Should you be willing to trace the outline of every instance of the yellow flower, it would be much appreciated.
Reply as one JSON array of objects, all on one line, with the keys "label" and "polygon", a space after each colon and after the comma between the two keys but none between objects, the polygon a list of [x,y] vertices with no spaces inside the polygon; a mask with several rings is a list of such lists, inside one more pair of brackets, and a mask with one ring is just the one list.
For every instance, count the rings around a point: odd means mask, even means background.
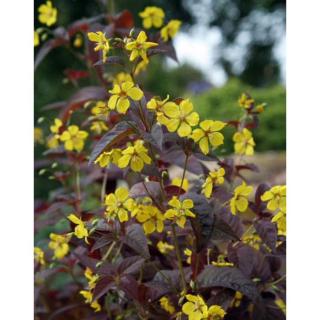
[{"label": "yellow flower", "polygon": [[88,35],[88,39],[93,42],[96,42],[96,47],[95,45],[94,51],[102,51],[103,58],[103,62],[105,62],[107,58],[107,55],[110,49],[109,41],[106,37],[104,33],[100,31],[96,32],[89,32]]},{"label": "yellow flower", "polygon": [[44,4],[40,5],[38,9],[39,15],[39,21],[43,24],[47,24],[45,25],[50,26],[54,24],[57,20],[57,9],[52,6],[52,2],[51,1],[47,1],[46,4]]},{"label": "yellow flower", "polygon": [[254,99],[253,99],[249,96],[247,94],[243,93],[240,97],[238,101],[240,107],[244,108],[245,109],[249,109],[254,103]]},{"label": "yellow flower", "polygon": [[121,72],[117,74],[116,75],[113,80],[113,85],[119,85],[119,86],[124,82],[133,82],[133,80],[130,74],[129,73]]},{"label": "yellow flower", "polygon": [[258,234],[255,233],[246,235],[242,238],[242,242],[252,247],[257,250],[259,250],[262,243],[262,241]]},{"label": "yellow flower", "polygon": [[38,32],[36,31],[34,31],[34,47],[37,47],[40,43],[40,37]]},{"label": "yellow flower", "polygon": [[281,235],[286,236],[286,212],[280,210],[272,219],[271,221],[274,222],[276,222],[278,231],[278,235]]},{"label": "yellow flower", "polygon": [[220,185],[224,183],[224,178],[225,172],[224,168],[220,168],[220,169],[210,172],[203,185],[202,186],[202,193],[208,198],[210,198],[213,192],[213,187],[217,185]]},{"label": "yellow flower", "polygon": [[95,133],[99,135],[104,131],[108,131],[108,128],[106,124],[102,121],[93,121],[90,127],[90,130],[95,132]]},{"label": "yellow flower", "polygon": [[92,106],[91,112],[92,114],[97,116],[100,115],[108,116],[110,112],[110,108],[109,110],[107,103],[103,101],[97,101],[93,107]]},{"label": "yellow flower", "polygon": [[218,131],[222,130],[226,125],[227,124],[221,121],[205,120],[200,123],[200,128],[193,130],[191,137],[195,142],[198,142],[201,150],[204,154],[208,154],[209,152],[209,142],[212,147],[218,147],[218,146],[223,144],[224,140],[224,136],[219,132]]},{"label": "yellow flower", "polygon": [[143,18],[143,27],[146,29],[150,29],[153,25],[155,28],[159,28],[163,25],[163,21],[165,16],[164,12],[161,8],[153,6],[149,6],[144,9],[144,11],[139,13],[139,17]]},{"label": "yellow flower", "polygon": [[149,63],[149,61],[141,60],[137,65],[134,71],[134,75],[136,76],[142,72],[146,70]]},{"label": "yellow flower", "polygon": [[83,45],[83,39],[81,35],[79,34],[77,34],[74,39],[73,42],[74,47],[79,48]]},{"label": "yellow flower", "polygon": [[232,214],[235,215],[237,211],[242,212],[246,211],[248,207],[249,202],[248,201],[248,196],[252,193],[253,189],[253,187],[251,186],[247,186],[245,182],[244,181],[241,185],[236,187],[234,191],[232,199],[230,201],[230,206]]},{"label": "yellow flower", "polygon": [[124,114],[125,114],[128,109],[130,105],[130,103],[129,98],[130,98],[135,101],[137,101],[141,100],[143,96],[143,92],[138,87],[134,86],[134,83],[129,81],[125,81],[127,82],[124,82],[120,85],[114,85],[113,89],[108,92],[112,94],[108,102],[108,107],[113,110],[116,109],[119,113]]},{"label": "yellow flower", "polygon": [[281,299],[279,298],[275,300],[275,303],[284,314],[286,314],[286,305],[284,301]]},{"label": "yellow flower", "polygon": [[226,314],[226,313],[222,307],[218,305],[213,305],[209,307],[207,317],[206,317],[203,319],[210,320],[220,320],[224,318]]},{"label": "yellow flower", "polygon": [[236,291],[234,297],[233,301],[232,302],[232,306],[236,308],[240,306],[242,298],[243,298],[243,294],[239,291]]},{"label": "yellow flower", "polygon": [[84,140],[87,138],[88,134],[86,131],[79,130],[79,127],[76,125],[71,125],[64,131],[60,137],[60,140],[65,143],[64,144],[65,149],[69,151],[75,150],[79,152],[84,148]]},{"label": "yellow flower", "polygon": [[181,21],[179,20],[170,20],[168,24],[162,28],[160,32],[162,37],[163,41],[167,42],[170,39],[174,38],[174,37],[179,30],[181,25]]},{"label": "yellow flower", "polygon": [[105,199],[106,210],[105,215],[109,218],[119,217],[118,218],[120,222],[128,221],[129,217],[128,212],[132,210],[134,204],[134,200],[130,198],[129,197],[129,193],[127,189],[123,187],[118,187],[120,188],[116,189],[115,193],[108,194]]},{"label": "yellow flower", "polygon": [[50,249],[54,251],[54,258],[59,259],[61,259],[68,254],[69,250],[69,246],[68,243],[70,239],[70,235],[61,235],[53,233],[51,233],[49,237],[50,237],[51,240],[48,245]]},{"label": "yellow flower", "polygon": [[50,126],[50,131],[55,134],[59,134],[60,128],[61,128],[63,124],[61,120],[57,118],[55,119],[54,120],[54,124]]},{"label": "yellow flower", "polygon": [[182,187],[181,184],[182,180],[181,178],[174,178],[172,181],[172,185],[180,187],[180,185],[181,187],[184,191],[188,191],[189,185],[189,183],[187,179],[185,177],[182,184]]},{"label": "yellow flower", "polygon": [[199,121],[199,116],[197,112],[193,112],[193,104],[187,99],[182,101],[179,105],[169,105],[165,104],[163,107],[163,110],[166,117],[169,119],[164,123],[169,131],[172,132],[178,131],[177,132],[180,137],[185,137],[189,135],[192,131],[191,127],[197,125]]},{"label": "yellow flower", "polygon": [[278,208],[282,211],[286,211],[286,187],[284,184],[283,186],[279,185],[273,187],[262,195],[261,198],[262,201],[268,201],[267,208],[271,211],[276,211]]},{"label": "yellow flower", "polygon": [[188,301],[183,304],[182,308],[182,312],[188,316],[188,320],[200,320],[205,318],[208,314],[208,308],[202,297],[199,295],[194,296],[196,295],[187,294],[186,297]]},{"label": "yellow flower", "polygon": [[174,109],[178,109],[178,105],[173,102],[168,101],[169,99],[169,95],[167,95],[166,99],[162,100],[160,100],[154,97],[147,103],[147,109],[152,110],[155,112],[156,112],[158,122],[164,125],[168,122],[169,119],[164,115],[164,106],[167,110]]},{"label": "yellow flower", "polygon": [[141,57],[143,61],[148,62],[147,53],[148,49],[153,47],[158,46],[158,44],[153,42],[147,42],[147,36],[145,32],[141,31],[136,39],[137,40],[132,40],[128,42],[125,47],[127,51],[131,51],[130,57],[130,61],[134,61],[137,57]]},{"label": "yellow flower", "polygon": [[107,152],[103,152],[95,161],[95,163],[98,163],[100,167],[105,168],[103,167],[107,167],[112,163],[116,165],[118,164],[118,162],[122,155],[120,149],[112,149],[112,150]]},{"label": "yellow flower", "polygon": [[86,243],[87,242],[87,238],[89,234],[87,229],[85,226],[84,222],[75,215],[74,214],[70,214],[69,216],[68,214],[68,219],[72,222],[77,225],[74,230],[74,235],[78,238],[80,239],[85,238]]},{"label": "yellow flower", "polygon": [[188,257],[187,258],[186,262],[189,264],[191,264],[191,260],[192,252],[189,248],[187,248],[184,250],[184,254]]},{"label": "yellow flower", "polygon": [[159,251],[163,254],[167,254],[169,251],[173,251],[174,250],[174,246],[167,243],[167,242],[160,241],[157,243],[157,247]]},{"label": "yellow flower", "polygon": [[41,128],[37,127],[35,127],[34,130],[34,142],[37,143],[42,144],[44,142],[43,131]]},{"label": "yellow flower", "polygon": [[52,135],[54,136],[50,136],[47,140],[47,145],[49,149],[54,149],[58,147],[59,145],[59,135]]},{"label": "yellow flower", "polygon": [[97,280],[99,279],[99,275],[95,274],[94,275],[91,269],[87,267],[84,274],[88,282],[89,288],[91,290],[95,288]]},{"label": "yellow flower", "polygon": [[186,217],[189,217],[194,218],[195,214],[191,211],[189,209],[193,208],[193,201],[190,199],[186,199],[181,202],[179,200],[175,195],[169,202],[168,204],[172,207],[172,209],[168,209],[165,213],[165,218],[171,220],[173,220],[176,224],[182,228],[184,228],[184,226],[186,222]]},{"label": "yellow flower", "polygon": [[217,267],[233,267],[234,265],[235,264],[231,263],[225,261],[225,256],[221,254],[222,255],[219,255],[216,262],[215,261],[211,262],[211,264]]},{"label": "yellow flower", "polygon": [[80,293],[85,299],[85,303],[90,304],[91,307],[97,312],[101,311],[101,308],[100,304],[96,301],[92,301],[93,299],[93,295],[91,291],[83,290],[81,290]]},{"label": "yellow flower", "polygon": [[137,213],[136,214],[136,218],[138,222],[143,224],[143,227],[145,234],[150,234],[156,231],[160,233],[161,232],[162,232],[164,228],[164,224],[163,222],[165,219],[163,215],[158,208],[155,207],[151,205],[144,205],[146,206],[141,206]]},{"label": "yellow flower", "polygon": [[248,129],[244,128],[241,132],[236,132],[233,136],[233,140],[235,143],[234,147],[235,151],[236,154],[247,155],[253,155],[254,153],[254,149],[255,143],[252,134]]},{"label": "yellow flower", "polygon": [[151,163],[151,159],[148,155],[148,151],[143,145],[143,141],[142,140],[138,140],[133,144],[135,145],[127,147],[126,149],[122,151],[122,155],[118,162],[118,167],[120,168],[124,168],[130,165],[131,169],[136,172],[141,172],[144,166],[144,164],[149,164]]},{"label": "yellow flower", "polygon": [[35,262],[36,260],[39,264],[44,265],[45,265],[45,258],[44,253],[42,249],[38,247],[34,247],[34,256]]},{"label": "yellow flower", "polygon": [[173,305],[171,304],[170,300],[166,297],[162,297],[160,300],[160,304],[162,308],[170,314],[171,314],[171,315],[175,313],[175,309]]}]

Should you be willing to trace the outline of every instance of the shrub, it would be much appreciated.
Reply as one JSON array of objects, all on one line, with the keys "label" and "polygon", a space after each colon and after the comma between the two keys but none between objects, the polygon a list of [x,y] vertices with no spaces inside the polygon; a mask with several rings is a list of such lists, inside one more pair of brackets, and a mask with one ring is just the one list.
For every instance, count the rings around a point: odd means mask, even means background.
[{"label": "shrub", "polygon": [[[255,138],[251,130],[257,127],[263,108],[248,93],[240,96],[238,109],[242,117],[228,122],[200,118],[189,99],[162,97],[146,92],[136,78],[138,72],[148,72],[149,61],[154,55],[163,54],[176,58],[171,40],[180,26],[179,21],[165,25],[165,14],[158,7],[147,8],[142,16],[146,27],[155,26],[154,32],[134,28],[132,15],[127,10],[113,16],[103,14],[97,17],[76,21],[68,28],[55,28],[36,54],[36,67],[50,50],[58,47],[70,49],[86,68],[78,70],[70,69],[67,74],[76,91],[68,100],[52,104],[43,109],[57,114],[49,121],[39,120],[40,127],[35,128],[35,142],[47,148],[38,164],[39,174],[57,182],[46,201],[35,201],[35,319],[208,319],[284,319],[286,218],[286,187],[262,184],[254,188],[241,176],[242,170],[256,170],[255,164],[244,162],[243,155],[254,155]],[[224,132],[227,127],[232,129],[236,159],[222,158],[216,153],[224,144]],[[44,14],[40,20],[49,26],[55,23],[58,13],[49,0],[40,10]],[[171,176],[169,169],[172,165],[182,167],[182,175],[178,177]],[[89,78],[91,85],[79,87],[79,78]],[[210,171],[203,160],[215,162],[217,169]],[[39,29],[43,39],[48,29]]]}]

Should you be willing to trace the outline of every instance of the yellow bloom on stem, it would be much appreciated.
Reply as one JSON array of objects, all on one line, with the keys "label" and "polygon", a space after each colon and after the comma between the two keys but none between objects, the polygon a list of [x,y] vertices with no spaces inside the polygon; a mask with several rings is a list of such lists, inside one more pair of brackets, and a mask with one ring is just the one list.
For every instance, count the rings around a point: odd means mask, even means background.
[{"label": "yellow bloom on stem", "polygon": [[86,243],[87,242],[87,238],[89,234],[87,229],[85,226],[84,222],[74,214],[70,214],[69,216],[68,214],[68,219],[72,222],[77,225],[74,230],[74,235],[78,238],[80,239],[85,238]]},{"label": "yellow bloom on stem", "polygon": [[279,185],[273,187],[262,195],[261,198],[262,201],[268,201],[267,208],[272,211],[279,209],[282,211],[286,211],[286,186],[284,185]]},{"label": "yellow bloom on stem", "polygon": [[224,178],[225,172],[224,168],[220,168],[220,169],[210,172],[203,185],[202,186],[202,193],[208,198],[210,198],[213,192],[213,187],[217,185],[222,185],[224,182]]},{"label": "yellow bloom on stem", "polygon": [[112,150],[107,152],[103,152],[95,161],[95,163],[98,163],[100,167],[105,168],[103,167],[107,167],[112,163],[116,165],[118,164],[118,162],[122,155],[121,149],[112,149]]},{"label": "yellow bloom on stem", "polygon": [[276,222],[278,231],[278,235],[281,235],[286,236],[286,212],[280,210],[272,219],[271,221],[274,222]]},{"label": "yellow bloom on stem", "polygon": [[36,261],[41,265],[45,265],[45,258],[43,250],[39,247],[34,247],[34,257],[35,261]]},{"label": "yellow bloom on stem", "polygon": [[118,162],[118,167],[120,168],[124,168],[130,165],[130,167],[133,171],[137,172],[141,172],[145,164],[150,164],[152,160],[151,159],[148,154],[148,150],[144,147],[143,142],[142,140],[138,140],[133,144],[135,145],[127,147],[126,149],[122,151],[122,155]]},{"label": "yellow bloom on stem", "polygon": [[39,127],[35,127],[34,130],[34,142],[37,143],[42,144],[44,141],[43,130]]},{"label": "yellow bloom on stem", "polygon": [[174,38],[176,34],[179,30],[181,25],[181,21],[179,20],[170,20],[168,24],[161,29],[160,34],[161,34],[161,38],[166,42],[170,39]]},{"label": "yellow bloom on stem", "polygon": [[254,149],[255,143],[252,134],[248,129],[244,128],[242,131],[236,132],[233,136],[233,140],[235,143],[234,147],[235,151],[236,154],[245,155],[253,155],[254,153]]},{"label": "yellow bloom on stem", "polygon": [[164,228],[164,224],[163,222],[165,219],[163,215],[160,211],[159,209],[154,206],[150,205],[146,205],[148,206],[142,206],[141,208],[137,213],[135,217],[139,223],[142,223],[145,234],[150,234],[156,231],[160,233],[162,232]]},{"label": "yellow bloom on stem", "polygon": [[254,233],[252,234],[243,235],[245,236],[242,238],[242,242],[252,247],[257,250],[259,250],[262,243],[262,241],[258,234]]},{"label": "yellow bloom on stem", "polygon": [[188,301],[183,304],[182,308],[182,312],[188,316],[188,320],[198,320],[205,319],[205,318],[208,314],[208,308],[202,297],[199,295],[195,295],[187,294],[186,297]]},{"label": "yellow bloom on stem", "polygon": [[156,28],[160,28],[163,24],[163,22],[165,15],[164,11],[161,8],[153,6],[149,6],[144,9],[144,11],[139,13],[139,17],[143,18],[143,26],[145,29],[149,29],[153,26]]},{"label": "yellow bloom on stem", "polygon": [[246,211],[248,207],[249,202],[248,201],[248,196],[252,193],[253,189],[253,187],[251,186],[247,186],[245,182],[242,182],[242,184],[236,187],[234,191],[233,196],[230,201],[230,206],[232,214],[235,215],[237,211],[242,212]]},{"label": "yellow bloom on stem", "polygon": [[73,42],[74,47],[79,48],[83,45],[83,39],[81,35],[79,34],[77,34],[74,39]]},{"label": "yellow bloom on stem", "polygon": [[209,144],[213,147],[217,147],[223,144],[224,140],[224,137],[219,131],[223,129],[226,125],[227,124],[221,121],[205,120],[200,123],[200,128],[196,129],[193,130],[191,137],[195,142],[199,143],[199,145],[201,150],[204,154],[208,154],[209,152]]},{"label": "yellow bloom on stem", "polygon": [[104,131],[108,131],[108,128],[106,124],[102,121],[93,121],[90,127],[90,130],[94,132],[99,135]]},{"label": "yellow bloom on stem", "polygon": [[187,248],[184,250],[184,254],[188,257],[187,258],[186,262],[189,264],[191,264],[191,260],[192,252],[189,248]]},{"label": "yellow bloom on stem", "polygon": [[181,178],[174,178],[172,181],[172,185],[180,187],[180,185],[181,187],[184,191],[188,191],[189,185],[189,183],[187,179],[185,177],[182,184],[182,187],[181,184],[182,180]]},{"label": "yellow bloom on stem", "polygon": [[96,47],[95,45],[94,51],[102,51],[103,58],[103,62],[105,62],[107,58],[107,55],[110,49],[109,41],[106,37],[104,33],[101,31],[97,31],[99,32],[89,32],[88,35],[88,39],[93,42],[96,42]]},{"label": "yellow bloom on stem", "polygon": [[92,301],[93,299],[93,295],[91,291],[85,290],[81,290],[80,293],[85,299],[85,303],[90,304],[91,307],[97,312],[101,311],[101,307],[99,303],[96,301]]},{"label": "yellow bloom on stem", "polygon": [[106,102],[100,100],[99,102],[98,100],[92,108],[91,111],[92,114],[97,116],[100,115],[108,116],[110,112],[110,110]]},{"label": "yellow bloom on stem", "polygon": [[215,261],[211,262],[211,264],[217,267],[233,267],[234,265],[233,263],[227,262],[225,260],[225,256],[222,254],[220,254],[217,259],[217,261]]},{"label": "yellow bloom on stem", "polygon": [[61,259],[68,254],[69,250],[69,246],[68,243],[70,239],[70,235],[61,235],[53,233],[51,233],[49,237],[50,237],[51,240],[48,245],[49,248],[54,251],[54,258],[59,259]]},{"label": "yellow bloom on stem", "polygon": [[143,95],[143,91],[134,85],[134,83],[129,81],[125,81],[127,82],[124,82],[120,85],[114,85],[113,89],[108,92],[112,94],[109,99],[108,103],[108,107],[113,110],[116,109],[119,113],[124,114],[126,113],[130,105],[130,103],[129,98],[130,98],[135,101],[138,101],[142,99]]},{"label": "yellow bloom on stem", "polygon": [[169,244],[169,243],[161,241],[160,240],[157,244],[157,247],[159,251],[163,254],[167,254],[169,252],[174,250],[174,246]]},{"label": "yellow bloom on stem", "polygon": [[40,37],[38,32],[36,31],[34,31],[34,47],[37,47],[40,43]]},{"label": "yellow bloom on stem", "polygon": [[153,47],[158,46],[158,44],[153,42],[148,42],[146,33],[143,31],[141,31],[135,40],[132,40],[128,42],[125,46],[126,50],[131,51],[130,57],[130,61],[134,61],[137,57],[141,57],[143,61],[148,62],[147,53],[148,49]]},{"label": "yellow bloom on stem", "polygon": [[203,319],[210,320],[221,320],[225,317],[226,313],[222,307],[218,305],[213,305],[209,307],[207,317]]},{"label": "yellow bloom on stem", "polygon": [[170,132],[177,132],[180,137],[186,137],[191,133],[192,129],[191,127],[197,125],[199,121],[199,116],[197,112],[193,112],[193,105],[188,99],[181,101],[180,105],[169,105],[165,104],[163,107],[164,114],[168,119],[165,124],[167,128]]},{"label": "yellow bloom on stem", "polygon": [[88,137],[88,133],[85,131],[79,130],[79,127],[76,125],[71,125],[64,131],[60,137],[60,140],[65,143],[64,144],[65,149],[69,151],[75,150],[79,152],[83,150],[84,146],[84,142],[87,137]]},{"label": "yellow bloom on stem", "polygon": [[169,99],[169,95],[167,95],[166,99],[162,100],[160,100],[154,97],[147,103],[147,109],[151,110],[155,112],[157,116],[157,121],[162,124],[165,125],[169,119],[164,115],[164,107],[169,110],[170,109],[175,108],[173,109],[177,109],[178,107],[176,103],[168,101]]},{"label": "yellow bloom on stem", "polygon": [[254,103],[254,99],[253,99],[249,96],[247,94],[243,93],[240,97],[238,101],[240,107],[245,109],[249,109]]},{"label": "yellow bloom on stem", "polygon": [[124,82],[133,82],[133,80],[130,74],[129,73],[121,72],[117,74],[116,75],[113,80],[113,85],[119,85],[119,86]]},{"label": "yellow bloom on stem", "polygon": [[168,203],[172,208],[167,210],[164,215],[166,219],[173,220],[179,227],[184,228],[184,226],[186,222],[186,217],[189,217],[194,218],[195,214],[191,211],[189,209],[193,208],[193,201],[190,199],[186,199],[181,202],[179,200],[175,195]]},{"label": "yellow bloom on stem", "polygon": [[118,218],[120,222],[124,222],[129,220],[129,217],[128,212],[132,210],[133,209],[134,201],[133,199],[129,198],[129,193],[127,189],[123,187],[120,187],[116,189],[115,193],[108,194],[105,198],[106,211],[105,213],[108,218],[113,218],[118,217]]},{"label": "yellow bloom on stem", "polygon": [[60,128],[61,128],[63,124],[61,120],[57,118],[55,119],[54,120],[54,124],[50,126],[50,131],[55,134],[59,134]]},{"label": "yellow bloom on stem", "polygon": [[38,9],[39,15],[38,17],[40,22],[49,26],[53,25],[57,20],[57,13],[58,13],[57,9],[52,6],[52,2],[50,1],[46,1],[46,4],[44,4],[40,5]]},{"label": "yellow bloom on stem", "polygon": [[50,149],[54,149],[58,147],[59,145],[59,135],[52,135],[54,136],[50,136],[47,140],[47,147]]},{"label": "yellow bloom on stem", "polygon": [[175,309],[173,305],[171,304],[170,300],[166,297],[162,297],[160,300],[160,306],[171,315],[175,313]]},{"label": "yellow bloom on stem", "polygon": [[243,294],[239,291],[236,291],[234,297],[233,301],[232,302],[232,306],[236,308],[238,308],[240,306],[242,298],[243,298]]},{"label": "yellow bloom on stem", "polygon": [[90,290],[94,289],[96,285],[97,280],[99,279],[99,275],[95,274],[94,275],[91,269],[87,267],[84,274],[88,282],[88,283]]}]

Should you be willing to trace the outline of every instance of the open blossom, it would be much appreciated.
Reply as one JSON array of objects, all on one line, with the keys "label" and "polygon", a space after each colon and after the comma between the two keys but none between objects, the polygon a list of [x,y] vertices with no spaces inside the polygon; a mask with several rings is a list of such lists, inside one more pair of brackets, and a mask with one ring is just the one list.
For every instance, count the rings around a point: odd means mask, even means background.
[{"label": "open blossom", "polygon": [[88,39],[93,42],[96,42],[96,47],[95,45],[94,51],[102,51],[103,59],[102,59],[104,63],[106,61],[108,52],[109,52],[110,48],[109,40],[107,39],[105,35],[102,31],[97,31],[99,32],[89,32],[88,35]]},{"label": "open blossom", "polygon": [[233,135],[233,141],[235,142],[234,149],[236,154],[245,155],[249,156],[254,154],[254,149],[255,143],[252,134],[252,132],[245,128],[241,131],[237,132]]},{"label": "open blossom", "polygon": [[91,123],[90,130],[92,131],[99,135],[104,131],[108,131],[108,126],[102,121],[94,121]]},{"label": "open blossom", "polygon": [[139,17],[143,18],[143,26],[145,29],[149,29],[153,26],[156,28],[160,28],[163,24],[163,22],[165,15],[164,11],[161,8],[153,6],[149,6],[144,9],[144,11],[139,13]]},{"label": "open blossom", "polygon": [[35,261],[36,261],[41,265],[45,265],[45,258],[43,250],[39,247],[34,247],[34,257]]},{"label": "open blossom", "polygon": [[101,154],[95,161],[95,163],[98,163],[100,167],[105,168],[103,167],[107,167],[112,163],[116,165],[118,164],[118,162],[122,155],[122,153],[121,149],[119,149],[115,148],[110,151],[106,152],[106,151]]},{"label": "open blossom", "polygon": [[169,243],[163,241],[159,241],[157,244],[157,247],[159,251],[163,254],[167,254],[169,252],[174,250],[174,246],[169,244]]},{"label": "open blossom", "polygon": [[133,82],[127,81],[122,83],[120,84],[122,85],[115,84],[112,90],[109,90],[109,93],[111,93],[111,97],[109,99],[108,103],[108,107],[113,110],[116,109],[119,113],[124,114],[126,113],[130,105],[130,103],[129,98],[130,98],[135,101],[138,101],[142,99],[143,95],[143,94],[142,90],[135,86]]},{"label": "open blossom", "polygon": [[52,133],[59,134],[60,130],[60,128],[61,128],[63,124],[61,120],[59,118],[55,118],[54,120],[54,124],[50,126],[50,130]]},{"label": "open blossom", "polygon": [[160,32],[162,37],[163,41],[167,42],[170,39],[174,38],[174,37],[179,30],[181,25],[181,21],[179,20],[170,20],[168,24],[162,28]]},{"label": "open blossom", "polygon": [[157,121],[162,124],[164,125],[167,123],[168,119],[164,114],[164,108],[166,108],[168,110],[173,108],[177,108],[177,104],[173,102],[169,101],[169,95],[167,95],[166,99],[162,100],[159,99],[155,97],[149,100],[147,104],[147,109],[151,110],[155,112],[157,116]]},{"label": "open blossom", "polygon": [[107,117],[109,115],[110,111],[110,110],[106,102],[101,100],[98,100],[94,105],[91,110],[91,113],[96,116],[98,116],[103,115]]},{"label": "open blossom", "polygon": [[224,168],[220,168],[220,169],[210,172],[203,185],[202,186],[202,193],[208,198],[210,198],[213,192],[213,187],[217,185],[220,185],[224,183],[224,178],[225,172]]},{"label": "open blossom", "polygon": [[71,125],[64,131],[60,137],[60,140],[65,143],[64,144],[65,149],[69,151],[75,150],[79,152],[83,150],[84,146],[85,140],[88,136],[88,133],[85,131],[79,130],[79,127],[76,125]]},{"label": "open blossom", "polygon": [[165,219],[163,215],[160,211],[159,209],[154,206],[150,205],[141,205],[139,209],[135,216],[138,222],[142,224],[145,234],[150,234],[156,231],[160,233],[161,232],[163,231],[164,227],[164,222],[163,222]]},{"label": "open blossom", "polygon": [[40,37],[38,32],[36,31],[34,31],[34,47],[37,47],[40,43]]},{"label": "open blossom", "polygon": [[91,290],[95,288],[97,280],[99,279],[99,275],[93,273],[91,269],[87,267],[84,274],[88,282],[89,289],[91,289]]},{"label": "open blossom", "polygon": [[128,213],[133,209],[134,201],[133,199],[129,198],[129,193],[127,189],[123,187],[120,187],[116,189],[115,193],[108,194],[105,198],[105,201],[106,209],[105,213],[108,218],[113,218],[117,217],[121,223],[129,220],[129,215]]},{"label": "open blossom", "polygon": [[76,225],[75,229],[74,230],[74,234],[77,238],[81,239],[85,238],[86,243],[87,242],[87,238],[89,234],[87,229],[83,221],[74,214],[67,215],[69,220]]},{"label": "open blossom", "polygon": [[145,164],[151,164],[151,159],[148,154],[148,150],[144,147],[143,142],[142,140],[136,140],[133,146],[129,146],[124,151],[123,149],[121,158],[118,161],[118,167],[120,168],[124,168],[130,165],[130,167],[133,171],[137,172],[141,172]]},{"label": "open blossom", "polygon": [[179,227],[184,228],[184,226],[186,222],[187,217],[195,218],[195,214],[189,209],[192,209],[194,205],[193,206],[193,201],[190,199],[186,199],[181,202],[175,195],[168,203],[172,208],[167,210],[165,213],[165,218],[171,220],[176,223]]},{"label": "open blossom", "polygon": [[243,93],[240,97],[238,101],[240,107],[241,107],[245,109],[249,109],[252,105],[253,107],[254,102],[254,98],[253,100],[248,94]]},{"label": "open blossom", "polygon": [[51,233],[50,236],[49,235],[51,241],[50,241],[48,245],[50,249],[54,251],[54,258],[58,259],[58,260],[62,259],[65,255],[67,255],[69,251],[69,247],[68,243],[70,239],[70,235],[61,235],[53,233]]},{"label": "open blossom", "polygon": [[261,200],[264,201],[268,201],[267,208],[272,211],[277,211],[275,210],[279,209],[283,211],[286,211],[286,187],[284,184],[283,186],[279,185],[280,186],[275,186],[271,188],[271,189],[267,191],[261,196]]},{"label": "open blossom", "polygon": [[182,179],[177,177],[172,180],[172,185],[180,187],[185,191],[188,191],[189,187],[189,183],[187,179],[185,177],[182,184]]},{"label": "open blossom", "polygon": [[119,85],[119,86],[124,82],[133,82],[133,80],[130,74],[128,73],[122,72],[118,72],[120,73],[117,73],[113,79],[113,85]]},{"label": "open blossom", "polygon": [[200,128],[196,129],[193,130],[191,137],[195,142],[199,143],[199,146],[201,150],[204,154],[208,154],[209,152],[209,144],[213,147],[217,147],[223,144],[224,140],[224,137],[219,131],[223,129],[226,125],[227,124],[221,121],[205,120],[200,123]]},{"label": "open blossom", "polygon": [[188,99],[180,101],[182,102],[178,105],[164,105],[163,108],[164,114],[168,119],[164,123],[169,131],[172,132],[178,131],[177,132],[180,137],[186,137],[191,133],[192,129],[191,127],[197,125],[199,121],[199,117],[198,113],[193,111],[193,105]]},{"label": "open blossom", "polygon": [[175,309],[173,305],[171,304],[170,300],[166,297],[162,297],[160,300],[160,306],[171,315],[175,313]]},{"label": "open blossom", "polygon": [[189,264],[191,264],[191,260],[192,252],[189,248],[185,248],[187,249],[184,249],[184,254],[187,258],[186,262]]},{"label": "open blossom", "polygon": [[54,25],[57,20],[57,13],[58,13],[57,9],[52,6],[52,2],[50,1],[46,1],[46,4],[44,4],[40,5],[38,9],[39,15],[39,20],[41,23],[46,25],[49,26]]},{"label": "open blossom", "polygon": [[271,221],[277,223],[278,235],[280,235],[286,236],[286,212],[280,210],[272,219]]},{"label": "open blossom", "polygon": [[248,200],[248,196],[252,193],[253,189],[253,187],[251,186],[247,186],[245,182],[242,183],[242,184],[236,187],[234,191],[233,196],[230,201],[230,206],[232,214],[235,215],[237,211],[242,212],[246,211],[248,207],[249,202]]},{"label": "open blossom", "polygon": [[141,31],[136,39],[137,40],[132,40],[128,42],[125,47],[127,51],[131,51],[130,57],[130,61],[133,61],[140,56],[141,57],[143,61],[148,62],[147,54],[147,50],[153,47],[158,46],[158,44],[153,42],[148,42],[146,33],[143,31]]},{"label": "open blossom", "polygon": [[93,301],[93,293],[91,291],[85,290],[81,290],[80,293],[85,299],[85,303],[90,304],[91,308],[92,308],[97,312],[101,311],[101,307],[99,303],[97,301]]}]

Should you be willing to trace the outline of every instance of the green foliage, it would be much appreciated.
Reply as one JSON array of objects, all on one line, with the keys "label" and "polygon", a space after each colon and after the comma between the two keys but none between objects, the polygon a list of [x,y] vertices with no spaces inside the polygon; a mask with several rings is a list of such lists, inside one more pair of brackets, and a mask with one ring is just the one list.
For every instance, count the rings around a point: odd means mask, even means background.
[{"label": "green foliage", "polygon": [[[265,109],[260,118],[259,130],[253,130],[254,138],[256,142],[256,151],[281,150],[285,150],[286,146],[286,128],[285,124],[286,112],[285,87],[278,85],[266,88],[253,88],[243,83],[236,79],[231,79],[224,87],[213,89],[198,96],[192,98],[196,109],[202,118],[228,121],[229,120],[237,119],[241,113],[241,111],[236,102],[241,92],[249,92],[258,104],[260,103],[267,102]],[[232,135],[235,129],[225,129],[226,148],[225,152],[229,153],[233,151]]]}]

